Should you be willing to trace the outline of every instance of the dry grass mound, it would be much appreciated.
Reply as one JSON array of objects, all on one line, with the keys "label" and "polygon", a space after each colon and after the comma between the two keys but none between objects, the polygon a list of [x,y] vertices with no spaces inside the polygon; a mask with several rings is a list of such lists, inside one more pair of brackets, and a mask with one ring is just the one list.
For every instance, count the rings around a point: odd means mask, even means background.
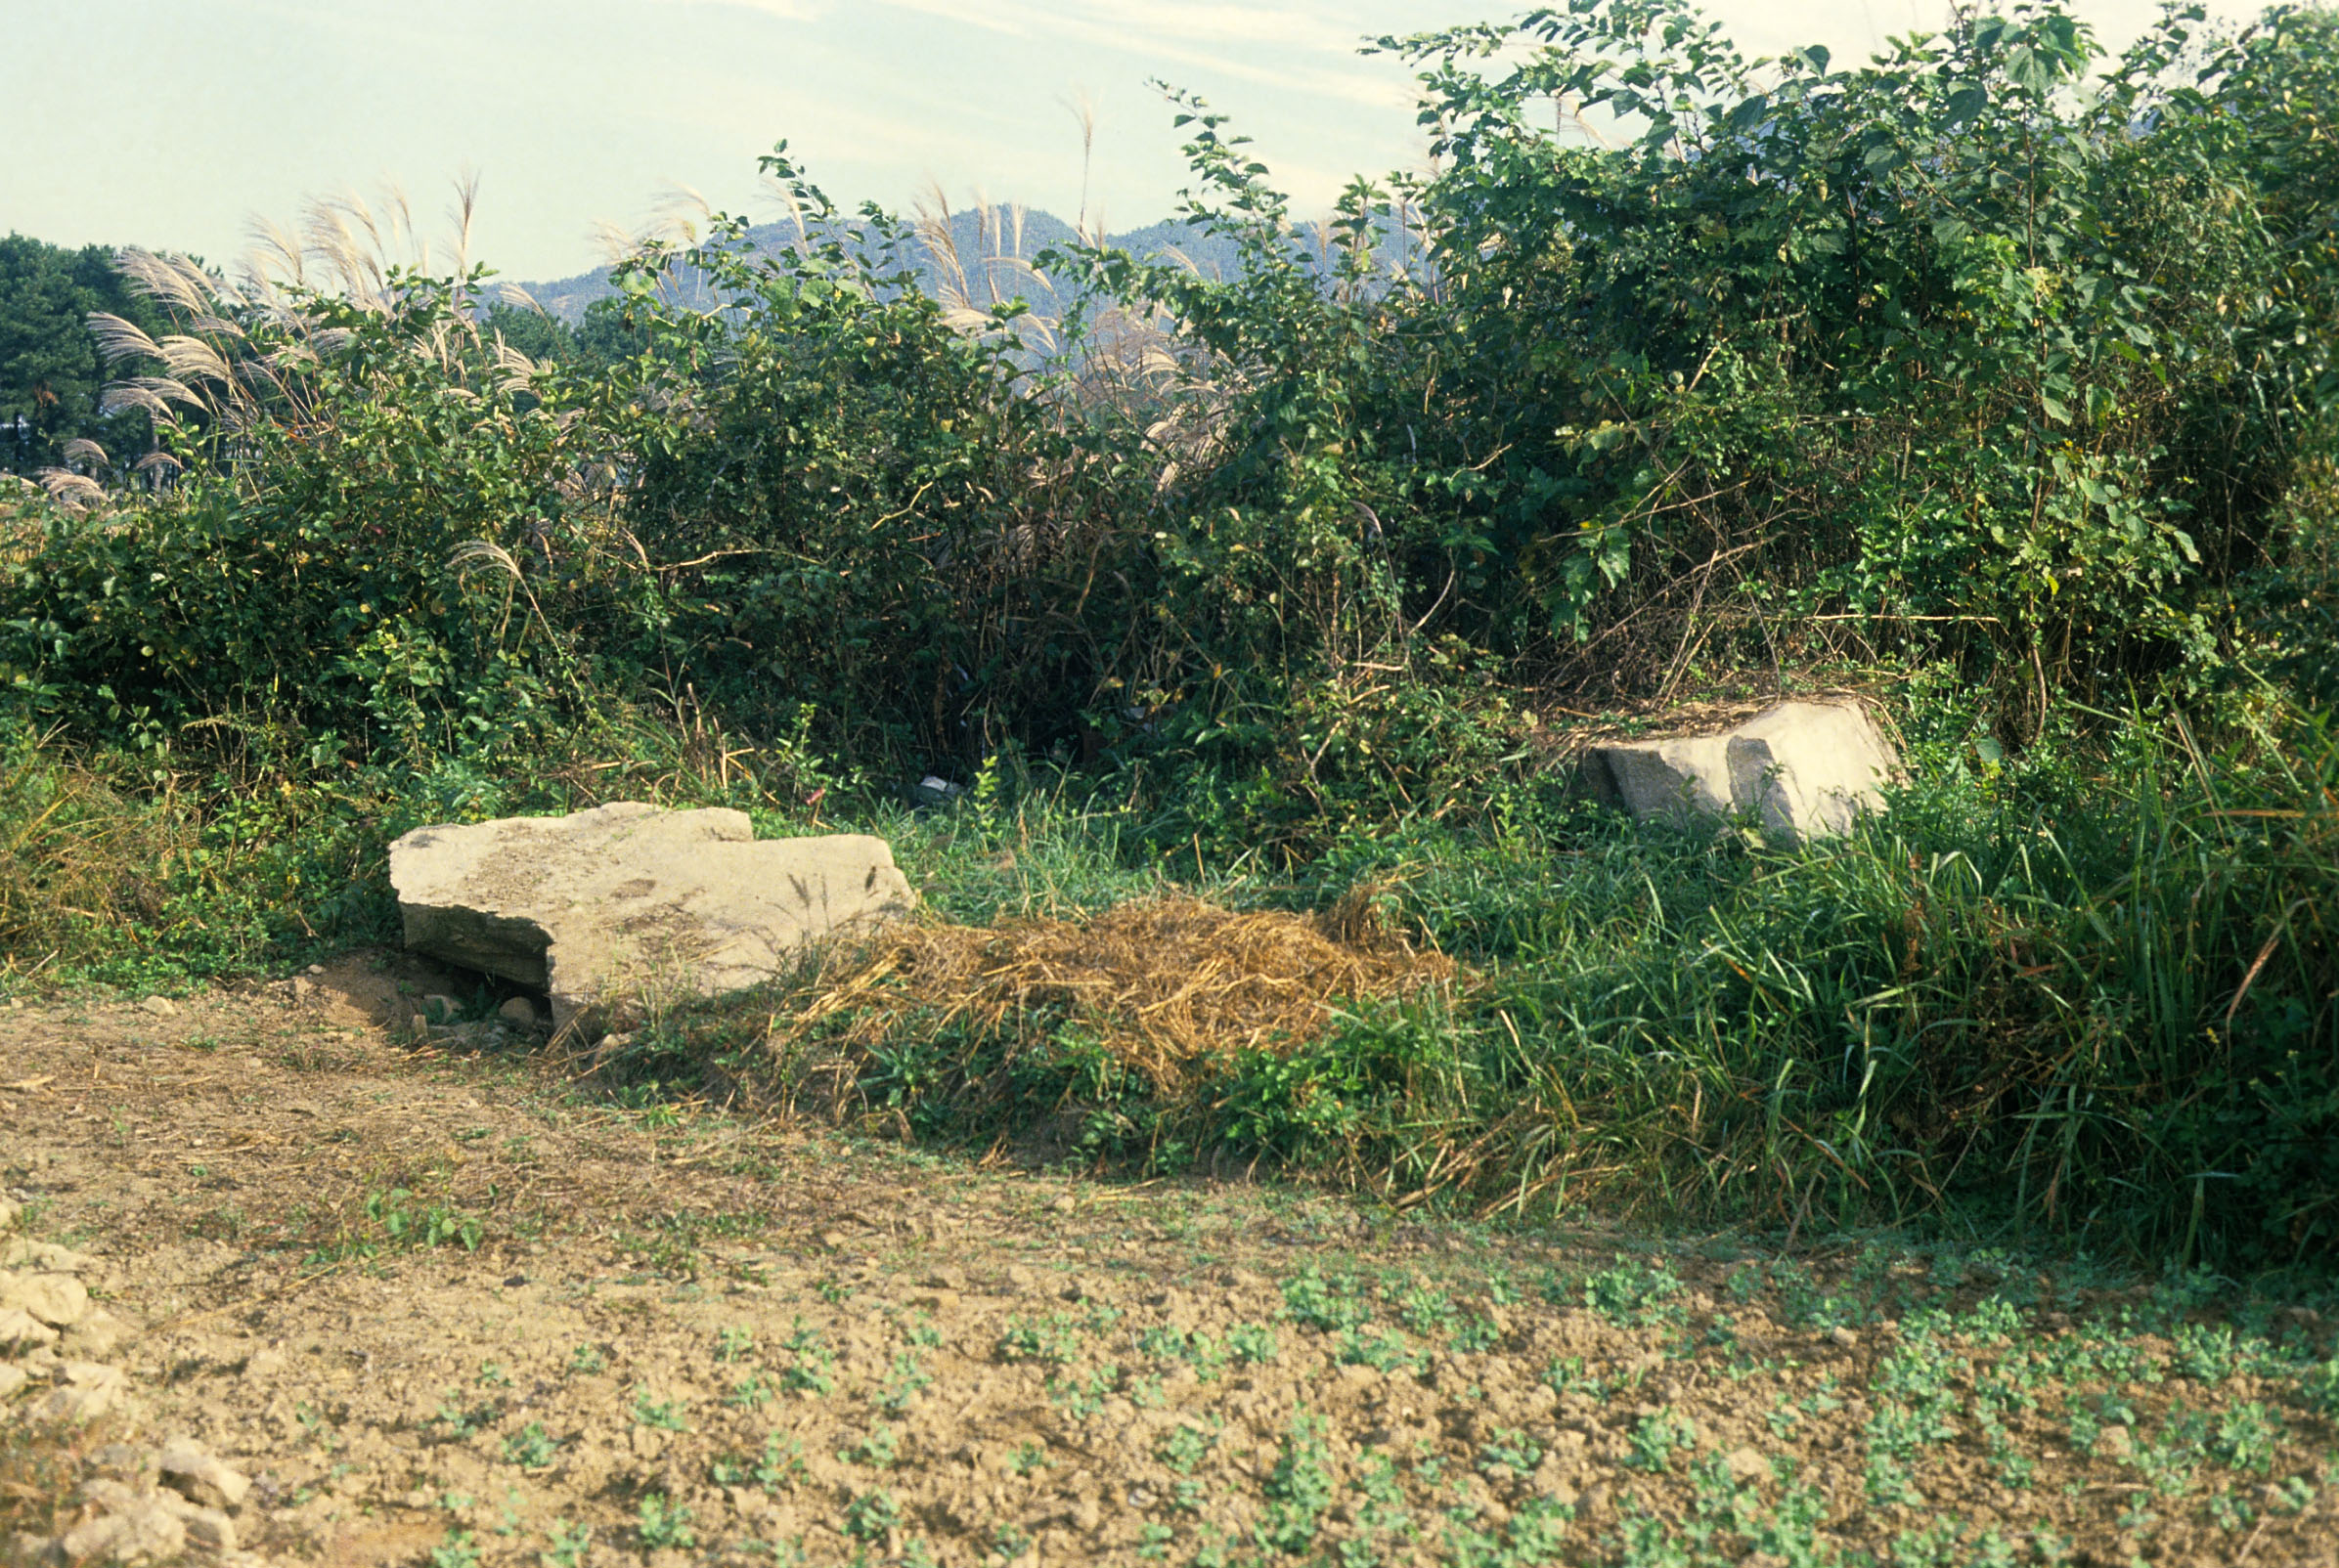
[{"label": "dry grass mound", "polygon": [[1011,1033],[1016,1020],[1036,1012],[1068,1013],[1095,1031],[1102,1045],[1160,1088],[1174,1088],[1196,1062],[1249,1049],[1287,1050],[1318,1035],[1341,999],[1393,997],[1453,984],[1460,971],[1446,955],[1415,949],[1379,920],[1370,890],[1358,889],[1332,909],[1313,916],[1275,911],[1236,912],[1183,894],[1123,904],[1083,922],[1032,918],[993,928],[910,927],[879,940],[857,968],[836,978],[780,1032],[790,1035],[839,1013],[855,1015],[845,1039],[863,1044],[881,1038],[908,1014],[972,1025],[986,1033]]}]

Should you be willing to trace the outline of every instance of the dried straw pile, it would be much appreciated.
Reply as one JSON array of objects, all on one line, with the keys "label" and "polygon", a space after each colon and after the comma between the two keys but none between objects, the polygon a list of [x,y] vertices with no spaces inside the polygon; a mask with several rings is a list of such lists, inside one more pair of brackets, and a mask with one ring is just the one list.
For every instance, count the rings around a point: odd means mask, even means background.
[{"label": "dried straw pile", "polygon": [[914,1013],[935,1029],[957,1022],[989,1035],[1012,1034],[1030,1014],[1070,1015],[1094,1031],[1106,1048],[1164,1090],[1177,1086],[1190,1066],[1214,1056],[1253,1048],[1286,1050],[1318,1034],[1337,999],[1400,995],[1454,982],[1458,968],[1441,953],[1420,952],[1385,932],[1374,915],[1369,891],[1358,891],[1322,915],[1230,911],[1192,897],[1174,896],[1124,904],[1083,923],[1036,918],[989,929],[952,926],[903,929],[880,941],[858,968],[834,980],[783,1032],[792,1035],[823,1018],[851,1013],[846,1041],[868,1044]]}]

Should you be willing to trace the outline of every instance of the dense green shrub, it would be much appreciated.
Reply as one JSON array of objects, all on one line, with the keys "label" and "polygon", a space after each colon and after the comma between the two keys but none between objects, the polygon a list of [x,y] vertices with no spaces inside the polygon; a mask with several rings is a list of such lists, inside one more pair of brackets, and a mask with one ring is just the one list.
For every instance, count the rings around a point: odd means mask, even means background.
[{"label": "dense green shrub", "polygon": [[[2239,573],[2265,560],[2298,464],[2317,456],[2317,413],[2338,397],[2339,245],[2329,193],[2339,178],[2339,24],[2324,11],[2281,10],[2232,42],[2197,42],[2198,13],[2176,12],[2098,77],[2089,28],[2052,5],[1973,17],[1847,70],[1813,49],[1754,67],[1686,5],[1579,0],[1499,25],[1383,42],[1429,66],[1441,173],[1398,187],[1434,265],[1377,288],[1313,288],[1274,235],[1275,200],[1206,121],[1197,163],[1229,198],[1207,217],[1247,238],[1256,266],[1224,284],[1090,257],[1098,276],[1160,303],[1214,353],[1256,377],[1204,485],[1303,508],[1351,543],[1388,541],[1410,611],[1503,648],[1543,651],[1578,678],[1661,683],[1702,648],[1768,661],[1828,646],[1809,616],[1853,632],[1833,647],[1954,651],[2046,688],[2110,682],[2183,659],[2209,665],[2233,651],[2226,599]],[[1554,135],[1553,112],[1611,117],[1621,140]],[[1526,59],[1491,77],[1478,61],[1523,44]],[[1361,235],[1373,197],[1357,190],[1346,222]]]},{"label": "dense green shrub", "polygon": [[231,750],[275,749],[284,764],[316,767],[383,760],[416,763],[466,746],[508,744],[548,707],[580,697],[578,627],[608,613],[599,542],[582,532],[562,488],[572,461],[557,415],[508,382],[460,315],[458,285],[404,279],[380,308],[311,293],[287,310],[216,302],[224,312],[205,373],[175,388],[206,415],[163,430],[187,472],[167,495],[120,508],[50,509],[30,546],[0,565],[9,616],[0,631],[0,676],[26,707],[92,738],[164,749],[216,729]]},{"label": "dense green shrub", "polygon": [[[1490,678],[1628,693],[1676,691],[1693,668],[1947,654],[1998,688],[2009,737],[2035,733],[2051,691],[2104,692],[2177,667],[2200,683],[2256,648],[2232,615],[2237,591],[2315,553],[2300,476],[2329,457],[2339,244],[2332,233],[2335,24],[2324,12],[2277,11],[2236,40],[2200,42],[2177,13],[2100,74],[2088,28],[2052,6],[1970,19],[1849,70],[1811,51],[1753,66],[1688,10],[1645,0],[1583,0],[1516,23],[1384,42],[1426,65],[1444,168],[1387,195],[1359,182],[1318,252],[1295,242],[1285,204],[1217,115],[1182,101],[1197,180],[1187,214],[1240,258],[1225,280],[1092,248],[1049,259],[1079,303],[1046,356],[1013,305],[979,317],[921,292],[914,236],[874,208],[848,222],[777,153],[805,223],[800,246],[759,256],[734,219],[635,263],[586,357],[548,339],[551,367],[524,377],[472,320],[473,281],[396,274],[350,294],[156,288],[222,361],[176,366],[208,409],[171,433],[191,470],[177,492],[110,521],[60,525],[9,587],[8,670],[100,731],[265,714],[349,748],[440,752],[649,681],[774,735],[811,705],[820,744],[901,767],[968,772],[1003,745],[1125,759],[1165,749],[1243,785],[1261,805],[1243,829],[1303,852],[1331,837],[1304,822],[1441,806],[1489,779],[1516,743]],[[1548,130],[1552,107],[1613,126],[1610,142]],[[1526,55],[1498,75],[1480,58],[1516,43]]]},{"label": "dense green shrub", "polygon": [[2253,644],[2246,656],[2277,683],[2323,712],[2339,709],[2339,418],[2330,418],[2317,447],[2317,456],[2303,466],[2283,503],[2283,527],[2269,562],[2246,580],[2241,592]]},{"label": "dense green shrub", "polygon": [[[719,221],[709,238],[680,256],[655,250],[619,276],[640,301],[632,316],[648,346],[627,374],[554,387],[603,432],[632,477],[624,513],[653,571],[663,612],[654,642],[631,653],[640,663],[680,670],[737,722],[772,733],[808,703],[822,717],[819,737],[828,746],[969,771],[999,746],[1020,740],[1045,747],[1074,735],[1099,682],[1099,649],[1127,632],[1139,546],[1125,531],[1119,485],[1019,383],[1008,335],[958,330],[936,300],[914,288],[909,235],[873,208],[850,231],[781,152],[764,164],[792,185],[812,237],[803,247],[760,257],[745,249],[743,221]],[[719,283],[727,307],[709,315],[662,305],[652,278],[682,267]]]}]

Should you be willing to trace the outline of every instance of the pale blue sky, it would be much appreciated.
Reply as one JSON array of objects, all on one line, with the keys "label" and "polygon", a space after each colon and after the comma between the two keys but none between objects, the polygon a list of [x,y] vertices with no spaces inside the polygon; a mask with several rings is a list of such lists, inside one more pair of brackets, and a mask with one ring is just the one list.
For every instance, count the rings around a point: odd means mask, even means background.
[{"label": "pale blue sky", "polygon": [[[0,0],[0,226],[61,243],[130,242],[230,258],[243,249],[251,216],[291,219],[305,196],[398,183],[433,221],[462,170],[481,177],[474,252],[509,278],[541,280],[580,272],[599,259],[590,236],[598,221],[639,228],[667,189],[686,184],[725,209],[775,215],[755,183],[754,157],[784,135],[818,182],[847,206],[868,196],[905,212],[931,181],[961,205],[977,193],[1072,216],[1080,200],[1082,159],[1070,101],[1085,93],[1098,117],[1090,202],[1116,230],[1168,216],[1185,175],[1168,107],[1143,84],[1156,75],[1200,92],[1233,115],[1305,211],[1321,209],[1349,175],[1416,164],[1423,150],[1403,66],[1353,53],[1361,35],[1509,17],[1522,7],[1456,0]],[[1886,34],[1941,25],[1946,0],[1814,0],[1791,6],[1726,0],[1712,7],[1750,54],[1812,41],[1863,56]],[[2148,0],[2082,0],[2081,10],[2116,47],[2157,10]]]}]

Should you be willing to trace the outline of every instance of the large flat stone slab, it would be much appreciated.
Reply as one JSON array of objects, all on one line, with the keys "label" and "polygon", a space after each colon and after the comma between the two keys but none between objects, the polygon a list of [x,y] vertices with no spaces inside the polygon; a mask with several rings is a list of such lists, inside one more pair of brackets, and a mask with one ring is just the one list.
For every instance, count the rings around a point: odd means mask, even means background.
[{"label": "large flat stone slab", "polygon": [[1860,815],[1884,805],[1879,786],[1897,773],[1898,755],[1865,710],[1851,703],[1787,702],[1719,734],[1653,738],[1596,746],[1585,755],[1584,777],[1594,793],[1615,801],[1638,817],[1687,821],[1699,816],[1754,815],[1766,834],[1791,844],[1847,832]]},{"label": "large flat stone slab", "polygon": [[784,975],[808,944],[906,915],[916,900],[884,840],[860,834],[756,841],[746,813],[726,809],[669,810],[640,803],[618,803],[565,816],[518,818],[417,829],[391,845],[390,867],[410,949],[547,991],[557,1027],[583,1015],[654,995],[715,996]]}]

